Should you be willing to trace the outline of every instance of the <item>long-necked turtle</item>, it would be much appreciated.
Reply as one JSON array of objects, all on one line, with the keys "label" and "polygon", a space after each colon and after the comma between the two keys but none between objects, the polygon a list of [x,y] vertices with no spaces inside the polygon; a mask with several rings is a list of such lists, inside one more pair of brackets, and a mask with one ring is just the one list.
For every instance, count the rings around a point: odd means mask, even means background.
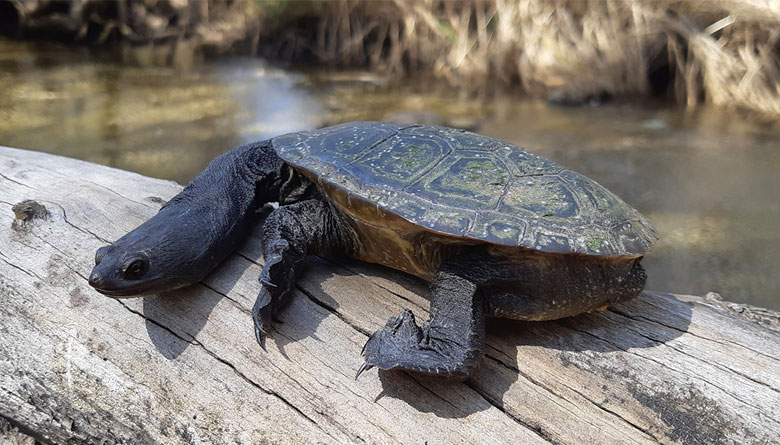
[{"label": "long-necked turtle", "polygon": [[111,245],[99,249],[89,283],[104,294],[115,297],[155,293],[199,282],[243,240],[257,209],[270,201],[281,204],[265,220],[262,239],[265,262],[259,281],[263,284],[253,310],[256,337],[261,344],[274,316],[288,298],[298,270],[306,255],[338,251],[362,260],[382,264],[432,281],[430,319],[419,328],[411,312],[405,310],[369,339],[364,350],[367,362],[360,370],[375,366],[454,376],[468,376],[480,361],[486,315],[528,320],[543,320],[571,316],[638,296],[647,278],[639,262],[656,238],[654,230],[639,213],[593,180],[516,146],[462,130],[431,126],[357,122],[311,131],[293,133],[239,147],[217,158],[158,214]]}]

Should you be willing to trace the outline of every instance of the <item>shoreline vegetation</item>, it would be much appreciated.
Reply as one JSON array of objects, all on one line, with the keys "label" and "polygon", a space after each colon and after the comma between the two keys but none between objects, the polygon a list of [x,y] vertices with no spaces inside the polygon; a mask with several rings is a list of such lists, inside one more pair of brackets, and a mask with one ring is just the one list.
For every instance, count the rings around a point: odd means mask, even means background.
[{"label": "shoreline vegetation", "polygon": [[259,54],[272,60],[338,68],[370,69],[398,79],[425,74],[455,87],[477,92],[492,93],[518,87],[529,95],[564,104],[578,104],[613,96],[662,97],[691,108],[703,104],[748,111],[772,120],[780,119],[780,7],[757,0],[622,1],[438,0],[212,0],[197,2],[182,0],[116,0],[27,1],[13,0],[0,4],[0,30],[12,37],[66,41],[98,46],[119,46],[124,57],[138,63],[186,65],[203,56],[227,54]]}]

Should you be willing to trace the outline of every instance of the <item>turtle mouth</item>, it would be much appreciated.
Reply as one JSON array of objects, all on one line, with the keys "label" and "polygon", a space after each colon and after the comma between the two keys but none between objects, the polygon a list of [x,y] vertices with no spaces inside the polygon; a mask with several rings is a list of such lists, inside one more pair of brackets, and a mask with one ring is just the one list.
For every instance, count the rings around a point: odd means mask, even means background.
[{"label": "turtle mouth", "polygon": [[142,282],[121,286],[111,287],[107,286],[99,287],[93,285],[93,288],[101,294],[114,298],[126,298],[146,296],[158,293],[176,288],[176,286],[170,287],[165,286],[163,277]]}]

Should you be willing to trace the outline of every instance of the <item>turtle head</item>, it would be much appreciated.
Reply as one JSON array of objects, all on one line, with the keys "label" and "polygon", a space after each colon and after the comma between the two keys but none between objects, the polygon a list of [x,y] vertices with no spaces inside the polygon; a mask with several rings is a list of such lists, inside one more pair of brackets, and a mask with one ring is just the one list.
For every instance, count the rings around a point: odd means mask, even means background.
[{"label": "turtle head", "polygon": [[213,238],[199,221],[194,221],[190,215],[171,215],[164,210],[137,228],[122,237],[112,244],[98,249],[95,256],[95,265],[89,278],[89,284],[103,294],[113,297],[126,297],[156,294],[195,283],[204,277],[217,263],[220,259],[215,251],[214,244],[208,241]]}]

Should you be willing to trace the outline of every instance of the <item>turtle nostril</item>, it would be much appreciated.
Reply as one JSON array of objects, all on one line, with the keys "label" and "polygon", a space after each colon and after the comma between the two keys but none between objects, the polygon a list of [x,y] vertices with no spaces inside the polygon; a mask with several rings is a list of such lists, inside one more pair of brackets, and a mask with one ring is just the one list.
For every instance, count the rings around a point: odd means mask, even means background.
[{"label": "turtle nostril", "polygon": [[101,286],[103,283],[103,277],[99,273],[93,272],[90,276],[88,281],[91,286],[96,288]]}]

